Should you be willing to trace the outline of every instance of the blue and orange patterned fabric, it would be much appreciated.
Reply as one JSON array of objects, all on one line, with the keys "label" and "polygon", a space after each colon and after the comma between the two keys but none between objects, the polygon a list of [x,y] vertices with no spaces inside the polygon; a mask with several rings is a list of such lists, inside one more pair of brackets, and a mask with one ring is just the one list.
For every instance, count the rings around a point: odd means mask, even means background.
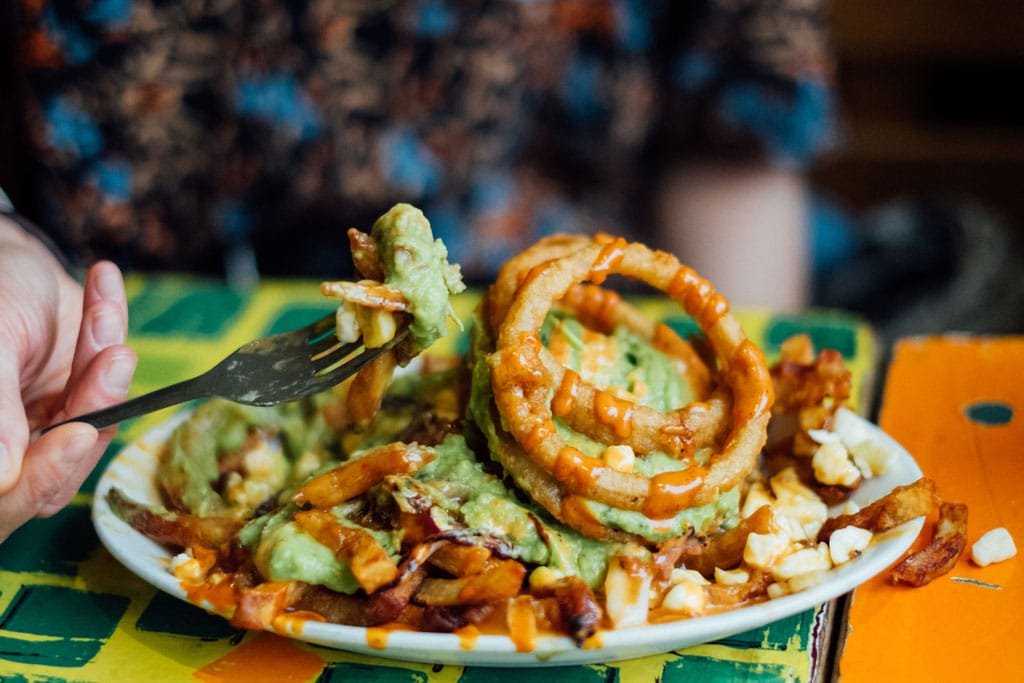
[{"label": "blue and orange patterned fabric", "polygon": [[[388,683],[476,683],[506,676],[519,682],[549,680],[554,670],[525,668],[506,671],[482,668],[411,663],[357,655],[263,633],[247,632],[157,590],[119,564],[100,543],[89,518],[93,494],[100,473],[119,450],[168,418],[173,408],[125,423],[99,466],[70,505],[53,518],[32,520],[0,545],[0,680],[23,682],[198,681],[225,683],[362,681]],[[173,276],[129,277],[130,343],[141,358],[131,394],[145,393],[203,372],[240,345],[256,337],[295,328],[319,318],[332,308],[311,281],[268,281],[250,292],[233,289],[220,282]],[[833,625],[831,606],[822,606],[753,630],[710,643],[644,658],[598,665],[557,668],[557,676],[567,683],[635,683],[684,681],[813,681],[828,670],[827,650]],[[782,316],[740,311],[736,313],[748,333],[773,361],[783,340],[798,332],[809,333],[817,346],[839,349],[853,373],[856,405],[866,406],[876,354],[872,332],[855,317],[827,311]],[[662,308],[662,303],[639,301],[640,305],[682,332],[692,329],[691,319]],[[454,332],[431,351],[448,355],[468,348],[468,332],[458,333]],[[468,292],[454,299],[455,313],[467,321],[477,298]]]},{"label": "blue and orange patterned fabric", "polygon": [[164,2],[156,0],[19,0],[19,68],[29,163],[20,172],[23,211],[86,261],[105,256],[129,269],[219,272],[226,257],[255,248],[263,274],[338,275],[336,253],[348,225],[364,227],[398,200],[421,206],[470,279],[486,278],[521,248],[552,232],[644,230],[660,174],[676,163],[699,158],[757,159],[792,167],[805,166],[835,139],[830,65],[822,1],[456,0],[221,2]]}]

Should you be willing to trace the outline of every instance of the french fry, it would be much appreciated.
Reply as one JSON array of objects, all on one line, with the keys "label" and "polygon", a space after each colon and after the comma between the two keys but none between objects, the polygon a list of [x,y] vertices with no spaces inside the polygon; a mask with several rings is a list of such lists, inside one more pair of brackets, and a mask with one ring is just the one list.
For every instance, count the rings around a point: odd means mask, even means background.
[{"label": "french fry", "polygon": [[915,587],[920,587],[949,572],[955,565],[967,546],[967,526],[968,510],[967,505],[960,503],[942,502],[939,511],[939,515],[933,540],[923,549],[908,556],[893,568],[891,575],[895,581],[905,583]]},{"label": "french fry", "polygon": [[266,629],[273,622],[274,618],[296,603],[306,588],[307,584],[295,581],[268,581],[239,590],[236,608],[231,620],[232,624],[239,627],[256,630]]},{"label": "french fry", "polygon": [[398,569],[387,553],[371,534],[362,529],[349,527],[342,524],[330,512],[314,509],[314,510],[296,512],[294,520],[299,527],[323,545],[331,549],[339,559],[346,561],[360,586],[368,593],[372,593],[381,587],[395,580],[398,576]]},{"label": "french fry", "polygon": [[411,474],[435,458],[432,450],[418,445],[397,442],[375,448],[362,455],[308,481],[293,494],[292,500],[301,507],[330,508],[365,492],[389,474]]},{"label": "french fry", "polygon": [[516,596],[519,592],[526,574],[526,569],[522,564],[514,560],[492,560],[482,572],[474,575],[450,579],[438,578],[426,578],[413,598],[418,603],[430,606],[446,606],[487,603],[500,601]]},{"label": "french fry", "polygon": [[323,295],[349,301],[370,308],[405,312],[409,312],[409,303],[404,294],[398,289],[382,283],[369,280],[364,280],[359,282],[341,281],[322,282],[319,289]]},{"label": "french fry", "polygon": [[894,488],[891,492],[855,513],[845,514],[830,518],[823,524],[817,536],[817,542],[827,542],[834,531],[847,526],[856,526],[876,533],[890,529],[917,517],[928,515],[939,504],[934,481],[926,478],[921,478],[910,484]]},{"label": "french fry", "polygon": [[386,276],[383,262],[374,239],[370,235],[355,228],[350,228],[347,232],[354,265],[356,270],[362,278],[383,281]]}]

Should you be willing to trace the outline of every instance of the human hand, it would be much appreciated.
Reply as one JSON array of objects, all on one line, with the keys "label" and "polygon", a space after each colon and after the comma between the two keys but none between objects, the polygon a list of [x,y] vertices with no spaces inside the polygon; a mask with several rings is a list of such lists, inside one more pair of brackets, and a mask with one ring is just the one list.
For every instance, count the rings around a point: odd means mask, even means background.
[{"label": "human hand", "polygon": [[99,262],[87,272],[84,289],[70,277],[43,246],[0,218],[0,469],[0,543],[28,519],[53,515],[71,500],[111,440],[117,428],[113,427],[100,431],[84,423],[69,423],[33,439],[32,431],[65,418],[106,407],[125,398],[136,363],[135,353],[124,344],[127,328],[126,297],[120,271],[111,262]]}]

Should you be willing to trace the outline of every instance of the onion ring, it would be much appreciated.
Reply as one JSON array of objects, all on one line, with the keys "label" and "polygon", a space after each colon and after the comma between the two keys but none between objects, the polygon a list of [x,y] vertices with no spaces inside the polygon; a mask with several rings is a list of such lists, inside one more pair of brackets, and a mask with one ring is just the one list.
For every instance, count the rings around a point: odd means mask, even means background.
[{"label": "onion ring", "polygon": [[[740,325],[729,312],[728,302],[705,280],[668,253],[651,250],[637,243],[599,238],[578,250],[532,267],[516,291],[497,332],[496,351],[488,357],[496,406],[507,429],[526,454],[570,493],[622,509],[641,512],[652,519],[664,519],[687,507],[712,503],[721,492],[738,485],[754,465],[765,440],[773,389],[762,353],[746,337]],[[731,422],[724,447],[705,465],[648,476],[616,470],[566,444],[555,431],[550,396],[549,352],[540,345],[539,330],[552,305],[566,295],[573,284],[588,280],[598,285],[613,272],[644,282],[677,300],[705,334],[723,370],[725,383],[732,393]],[[603,422],[622,436],[636,421],[657,421],[659,431],[679,444],[678,452],[692,452],[693,429],[684,419],[695,411],[691,405],[668,415],[627,401],[605,409]]]}]

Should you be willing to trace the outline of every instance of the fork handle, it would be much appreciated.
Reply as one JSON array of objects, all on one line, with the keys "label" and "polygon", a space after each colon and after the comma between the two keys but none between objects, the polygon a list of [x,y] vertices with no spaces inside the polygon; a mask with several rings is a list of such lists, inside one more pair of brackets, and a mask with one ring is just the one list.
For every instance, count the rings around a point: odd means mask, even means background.
[{"label": "fork handle", "polygon": [[194,399],[211,395],[206,386],[203,375],[165,387],[106,408],[67,419],[44,428],[40,433],[44,433],[56,427],[72,422],[86,422],[99,430],[119,423],[124,420]]}]

